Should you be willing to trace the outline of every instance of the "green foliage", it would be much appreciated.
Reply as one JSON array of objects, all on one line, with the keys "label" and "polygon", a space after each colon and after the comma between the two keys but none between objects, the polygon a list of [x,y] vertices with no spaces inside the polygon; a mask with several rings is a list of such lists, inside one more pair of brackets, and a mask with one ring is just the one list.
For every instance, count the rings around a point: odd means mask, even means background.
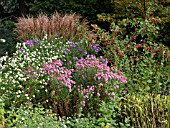
[{"label": "green foliage", "polygon": [[35,16],[42,12],[48,15],[50,15],[57,11],[64,14],[66,13],[75,12],[78,14],[80,14],[83,18],[87,18],[87,20],[91,23],[96,23],[97,21],[97,14],[104,13],[109,13],[113,11],[111,5],[111,0],[100,1],[98,0],[63,0],[50,0],[52,1],[44,0],[37,0],[28,3],[30,9],[30,13]]},{"label": "green foliage", "polygon": [[14,22],[13,22],[10,20],[6,20],[1,23],[3,24],[0,24],[0,37],[1,39],[5,39],[5,42],[2,42],[1,40],[0,45],[0,49],[1,47],[0,52],[0,57],[1,57],[6,54],[6,51],[10,57],[12,54],[13,53],[14,53],[16,49],[15,50],[17,39],[16,33],[15,35],[13,32],[12,33],[14,26],[15,28]]},{"label": "green foliage", "polygon": [[158,42],[156,43],[161,43],[167,46],[169,46],[169,37],[170,37],[169,33],[169,29],[170,23],[169,25],[170,18],[169,16],[170,4],[168,0],[164,0],[160,2],[161,1],[144,0],[138,1],[140,0],[123,0],[119,1],[117,0],[113,0],[112,4],[115,5],[114,8],[115,13],[114,14],[110,13],[102,13],[97,15],[99,21],[106,21],[110,23],[127,18],[131,19],[136,18],[140,18],[145,19],[153,17],[155,17],[158,19],[160,19],[158,24],[160,29],[159,32],[159,36],[153,40]]},{"label": "green foliage", "polygon": [[108,103],[103,102],[100,106],[101,106],[100,109],[99,114],[98,112],[99,118],[97,120],[99,126],[105,128],[118,128],[116,127],[124,128],[128,128],[128,127],[130,128],[130,124],[129,123],[130,121],[128,116],[127,116],[123,118],[121,117],[122,112],[121,107],[120,107],[116,104],[119,102],[121,102],[119,98],[115,98],[113,101],[109,101]]},{"label": "green foliage", "polygon": [[98,12],[98,20],[101,21],[107,21],[111,23],[112,22],[117,20],[117,19],[121,20],[127,18],[131,18],[129,19],[136,18],[143,18],[143,19],[147,17],[148,15],[148,11],[149,9],[149,14],[153,15],[155,17],[168,17],[169,9],[169,2],[166,1],[168,0],[164,0],[164,2],[155,1],[151,0],[112,0],[112,4],[114,7],[114,14],[112,13],[103,13],[99,14]]},{"label": "green foliage", "polygon": [[7,128],[23,128],[27,127],[32,128],[37,127],[42,128],[46,127],[55,128],[61,126],[59,127],[63,126],[58,122],[58,119],[56,115],[51,113],[53,112],[49,110],[44,110],[44,108],[42,106],[38,105],[33,106],[33,104],[29,103],[25,103],[27,104],[22,105],[18,108],[11,108],[11,110],[7,111],[6,114],[6,124],[5,124]]},{"label": "green foliage", "polygon": [[168,14],[167,17],[164,17],[160,18],[161,20],[160,28],[159,35],[157,39],[157,40],[166,46],[168,46],[170,49],[170,43],[169,45],[170,39],[170,32],[169,34],[170,26],[170,17]]},{"label": "green foliage", "polygon": [[[17,0],[1,0],[0,7],[0,18],[3,18],[1,19],[5,18],[10,18],[5,16],[7,15],[5,14],[12,14],[17,11],[18,7],[18,3]],[[13,17],[13,15],[9,16],[12,17]],[[0,21],[1,23],[1,20]]]},{"label": "green foliage", "polygon": [[94,128],[92,127],[101,128],[99,127],[108,128],[114,128],[121,127],[119,128],[142,127],[161,127],[159,128],[169,127],[170,118],[170,108],[169,110],[170,99],[169,95],[167,96],[156,95],[148,93],[140,93],[136,94],[132,93],[120,98],[117,97],[114,101],[104,102],[100,105],[100,110],[97,115],[92,117],[89,113],[87,117],[83,117],[84,115],[79,112],[78,116],[70,117],[65,118],[65,117],[61,118],[54,114],[52,114],[52,111],[45,109],[40,105],[33,105],[29,103],[23,105],[19,108],[11,108],[11,110],[6,113],[6,127],[15,127],[13,128],[22,127],[49,127],[53,128],[57,126],[58,127],[71,127],[80,128],[78,127],[87,128]]},{"label": "green foliage", "polygon": [[143,20],[138,18],[139,19],[132,19],[134,20],[126,19],[121,20],[116,23],[112,23],[111,30],[111,34],[102,30],[96,26],[93,26],[96,33],[89,41],[95,42],[100,44],[103,48],[103,55],[109,60],[111,64],[119,69],[125,73],[125,75],[128,79],[128,84],[131,85],[127,87],[127,91],[139,91],[146,90],[149,92],[160,93],[161,86],[163,90],[162,93],[167,94],[169,93],[169,71],[169,49],[162,45],[154,41],[158,36],[158,32],[159,28],[156,22],[159,22],[155,18],[151,18]]},{"label": "green foliage", "polygon": [[149,93],[136,93],[138,94],[133,93],[128,95],[127,95],[124,97],[122,97],[122,100],[118,101],[118,108],[122,109],[121,110],[120,119],[127,117],[129,118],[130,122],[129,122],[131,126],[136,127],[157,127],[161,128],[170,127],[170,110],[169,106],[170,102],[170,95],[164,96],[151,94]]},{"label": "green foliage", "polygon": [[5,119],[4,114],[5,113],[4,106],[5,105],[1,97],[0,100],[0,128],[3,128],[5,123]]}]

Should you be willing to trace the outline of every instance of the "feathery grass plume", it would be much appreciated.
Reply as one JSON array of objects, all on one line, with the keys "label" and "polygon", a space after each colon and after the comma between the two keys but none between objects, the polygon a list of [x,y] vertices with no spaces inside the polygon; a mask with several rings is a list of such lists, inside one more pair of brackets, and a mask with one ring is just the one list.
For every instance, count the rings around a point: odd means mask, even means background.
[{"label": "feathery grass plume", "polygon": [[[45,34],[46,34],[50,37],[53,36],[62,37],[65,39],[73,40],[76,37],[80,38],[81,37],[81,33],[83,30],[83,29],[87,30],[87,23],[89,23],[85,20],[80,21],[81,16],[78,15],[74,13],[72,14],[66,14],[63,16],[62,16],[57,12],[55,12],[49,19],[46,14],[41,14],[37,17],[39,18],[30,17],[32,16],[22,17],[18,18],[18,22],[16,23],[16,27],[14,31],[15,32],[19,35],[19,38],[23,41],[29,40],[32,36],[42,40]],[[81,25],[83,27],[78,27]]]}]

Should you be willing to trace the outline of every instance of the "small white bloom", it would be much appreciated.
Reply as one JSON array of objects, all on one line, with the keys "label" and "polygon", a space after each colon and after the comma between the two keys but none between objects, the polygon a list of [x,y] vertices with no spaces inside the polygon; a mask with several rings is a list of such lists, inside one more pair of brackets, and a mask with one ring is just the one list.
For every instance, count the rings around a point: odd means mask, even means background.
[{"label": "small white bloom", "polygon": [[54,57],[51,58],[53,59],[58,59],[58,56],[54,56]]},{"label": "small white bloom", "polygon": [[7,41],[4,39],[0,39],[0,42],[4,42],[3,43]]}]

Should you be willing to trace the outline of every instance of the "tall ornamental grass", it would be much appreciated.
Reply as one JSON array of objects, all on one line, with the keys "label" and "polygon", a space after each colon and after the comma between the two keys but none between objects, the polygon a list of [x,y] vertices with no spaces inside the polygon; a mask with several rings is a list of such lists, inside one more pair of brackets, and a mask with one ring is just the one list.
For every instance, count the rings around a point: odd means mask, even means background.
[{"label": "tall ornamental grass", "polygon": [[[57,12],[50,16],[50,18],[46,16],[48,15],[42,14],[40,15],[36,18],[30,16],[17,18],[19,19],[18,20],[16,24],[16,28],[14,30],[15,33],[18,34],[19,38],[23,41],[29,40],[30,39],[34,37],[38,38],[38,39],[42,40],[45,35],[47,34],[50,40],[51,35],[52,36],[61,37],[65,39],[72,40],[76,37],[78,38],[82,37],[81,32],[82,34],[83,29],[87,29],[87,21],[83,20],[81,22],[80,16],[74,13],[75,14],[66,14],[63,16]],[[81,29],[79,26],[80,24],[82,27]]]}]

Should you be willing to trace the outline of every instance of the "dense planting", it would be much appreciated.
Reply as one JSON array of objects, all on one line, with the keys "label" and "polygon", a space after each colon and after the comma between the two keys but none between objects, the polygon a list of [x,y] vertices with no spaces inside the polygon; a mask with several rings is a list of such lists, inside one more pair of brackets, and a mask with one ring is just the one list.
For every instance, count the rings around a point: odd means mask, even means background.
[{"label": "dense planting", "polygon": [[[134,127],[143,127],[147,126],[160,127],[169,127],[169,97],[170,89],[169,84],[170,68],[169,63],[170,57],[168,48],[158,43],[153,39],[157,38],[159,29],[158,24],[159,20],[153,17],[149,17],[144,20],[139,18],[131,19],[124,19],[111,24],[109,32],[104,31],[96,25],[92,25],[94,31],[87,31],[85,30],[77,32],[77,28],[83,27],[76,25],[76,30],[77,34],[74,35],[75,31],[69,30],[69,36],[64,37],[64,31],[69,29],[63,29],[62,33],[48,33],[48,29],[37,28],[36,32],[31,30],[34,35],[28,35],[28,31],[19,34],[24,36],[23,40],[28,39],[24,42],[17,43],[16,50],[12,57],[4,56],[0,59],[1,63],[0,72],[0,92],[1,96],[0,107],[0,121],[2,126],[15,127]],[[29,27],[29,20],[24,19]],[[49,22],[44,22],[44,26],[49,25]],[[70,22],[66,22],[66,28]],[[149,123],[145,118],[150,119]],[[17,29],[20,28],[20,23]],[[43,33],[37,33],[41,31]]]}]

